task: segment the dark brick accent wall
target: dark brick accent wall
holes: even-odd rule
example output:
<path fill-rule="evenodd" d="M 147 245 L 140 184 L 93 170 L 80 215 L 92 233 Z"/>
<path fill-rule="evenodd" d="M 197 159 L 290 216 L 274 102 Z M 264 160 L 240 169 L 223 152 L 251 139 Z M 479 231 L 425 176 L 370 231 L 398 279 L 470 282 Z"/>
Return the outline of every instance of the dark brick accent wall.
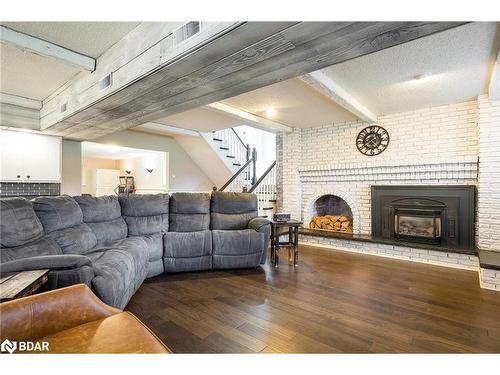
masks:
<path fill-rule="evenodd" d="M 60 195 L 60 183 L 34 183 L 12 182 L 0 182 L 0 197 L 12 197 L 16 196 L 30 198 L 38 196 L 49 196 Z"/>

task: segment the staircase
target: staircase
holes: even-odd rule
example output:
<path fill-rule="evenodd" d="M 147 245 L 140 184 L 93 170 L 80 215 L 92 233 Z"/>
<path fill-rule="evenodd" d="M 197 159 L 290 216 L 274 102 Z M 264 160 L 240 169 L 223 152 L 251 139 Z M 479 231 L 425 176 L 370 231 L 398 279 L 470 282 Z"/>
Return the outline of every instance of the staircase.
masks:
<path fill-rule="evenodd" d="M 258 200 L 258 206 L 259 216 L 266 217 L 269 219 L 273 219 L 273 215 L 276 211 L 276 164 L 275 160 L 270 166 L 256 182 L 248 191 L 250 193 L 256 193 Z"/>
<path fill-rule="evenodd" d="M 177 137 L 176 139 L 199 166 L 208 173 L 212 172 L 211 177 L 214 183 L 220 186 L 219 191 L 240 192 L 246 192 L 255 193 L 258 198 L 258 208 L 259 216 L 266 217 L 271 219 L 276 209 L 276 161 L 272 163 L 261 176 L 258 176 L 256 167 L 257 155 L 256 149 L 245 143 L 233 128 L 229 128 L 210 132 L 199 132 L 200 137 Z"/>
<path fill-rule="evenodd" d="M 271 219 L 276 211 L 276 162 L 275 160 L 257 180 L 255 165 L 257 158 L 256 150 L 252 148 L 251 156 L 246 162 L 219 190 L 222 191 L 245 192 L 253 193 L 257 195 L 258 203 L 258 215 L 265 218 Z"/>

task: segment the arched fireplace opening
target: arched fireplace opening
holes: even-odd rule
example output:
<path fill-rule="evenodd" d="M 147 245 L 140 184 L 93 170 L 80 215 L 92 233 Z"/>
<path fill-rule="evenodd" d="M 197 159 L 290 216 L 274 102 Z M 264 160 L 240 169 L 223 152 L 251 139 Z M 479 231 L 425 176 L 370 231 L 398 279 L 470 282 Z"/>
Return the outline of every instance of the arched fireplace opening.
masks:
<path fill-rule="evenodd" d="M 353 215 L 351 209 L 345 200 L 335 195 L 328 194 L 320 197 L 313 203 L 312 210 L 312 219 L 309 225 L 310 229 L 326 230 L 338 232 L 353 233 Z"/>

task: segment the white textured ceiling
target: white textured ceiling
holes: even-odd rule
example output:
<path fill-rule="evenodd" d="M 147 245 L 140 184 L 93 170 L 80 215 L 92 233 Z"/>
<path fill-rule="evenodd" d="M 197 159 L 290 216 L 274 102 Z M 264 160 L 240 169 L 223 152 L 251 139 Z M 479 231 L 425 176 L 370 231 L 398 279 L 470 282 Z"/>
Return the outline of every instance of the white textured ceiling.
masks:
<path fill-rule="evenodd" d="M 10 94 L 38 100 L 43 100 L 81 71 L 65 62 L 53 58 L 41 56 L 30 52 L 26 52 L 11 45 L 0 43 L 1 66 L 0 91 Z M 15 30 L 50 42 L 91 57 L 97 58 L 139 24 L 138 22 L 3 22 L 0 24 Z"/>
<path fill-rule="evenodd" d="M 53 43 L 82 54 L 95 58 L 99 56 L 122 38 L 139 24 L 139 22 L 2 22 L 1 24 L 12 29 Z"/>
<path fill-rule="evenodd" d="M 131 148 L 91 142 L 82 142 L 82 158 L 95 158 L 113 160 L 121 160 L 125 159 L 134 158 L 145 157 L 157 154 L 162 152 L 141 149 Z"/>
<path fill-rule="evenodd" d="M 38 100 L 42 100 L 68 81 L 75 75 L 79 73 L 80 70 L 64 62 L 32 53 L 23 51 L 9 44 L 0 43 L 0 92 Z"/>
<path fill-rule="evenodd" d="M 187 111 L 156 120 L 153 122 L 175 127 L 205 132 L 245 125 L 246 124 L 233 118 L 217 112 L 204 108 L 197 108 L 192 110 Z"/>
<path fill-rule="evenodd" d="M 297 78 L 293 78 L 224 100 L 224 103 L 259 116 L 264 117 L 291 127 L 308 127 L 319 126 L 344 121 L 356 119 L 355 116 Z M 269 118 L 266 114 L 266 110 L 270 107 L 276 110 L 276 114 L 273 118 Z"/>
<path fill-rule="evenodd" d="M 419 39 L 323 69 L 322 71 L 342 87 L 362 104 L 378 115 L 402 112 L 422 108 L 466 101 L 488 92 L 488 87 L 492 69 L 500 46 L 500 29 L 497 22 L 473 23 Z M 420 74 L 429 74 L 418 81 L 411 78 Z"/>

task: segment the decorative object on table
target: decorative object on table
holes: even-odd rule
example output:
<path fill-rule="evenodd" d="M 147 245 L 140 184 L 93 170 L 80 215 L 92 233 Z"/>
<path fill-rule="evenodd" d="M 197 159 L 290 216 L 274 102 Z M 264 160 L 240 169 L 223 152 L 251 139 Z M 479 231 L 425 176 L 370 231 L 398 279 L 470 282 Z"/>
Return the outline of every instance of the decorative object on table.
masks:
<path fill-rule="evenodd" d="M 300 221 L 291 219 L 287 221 L 277 221 L 275 220 L 271 221 L 271 264 L 275 267 L 277 267 L 279 263 L 279 252 L 282 247 L 288 247 L 288 252 L 289 264 L 296 266 L 298 265 L 298 229 L 303 223 Z M 288 231 L 288 241 L 280 241 L 280 236 L 287 233 Z M 284 232 L 279 230 L 283 228 L 288 229 Z"/>
<path fill-rule="evenodd" d="M 291 217 L 291 215 L 286 213 L 275 213 L 273 216 L 273 220 L 279 222 L 285 222 L 290 221 Z"/>
<path fill-rule="evenodd" d="M 38 270 L 8 273 L 2 274 L 0 280 L 0 302 L 8 301 L 27 296 L 32 295 L 42 290 L 44 285 L 48 282 L 48 274 L 49 270 L 45 269 L 41 270 Z"/>
<path fill-rule="evenodd" d="M 386 129 L 380 126 L 376 125 L 372 125 L 367 127 L 360 131 L 357 137 L 356 141 L 356 145 L 359 151 L 363 154 L 369 156 L 374 156 L 378 155 L 384 151 L 388 147 L 390 140 L 389 134 Z"/>

